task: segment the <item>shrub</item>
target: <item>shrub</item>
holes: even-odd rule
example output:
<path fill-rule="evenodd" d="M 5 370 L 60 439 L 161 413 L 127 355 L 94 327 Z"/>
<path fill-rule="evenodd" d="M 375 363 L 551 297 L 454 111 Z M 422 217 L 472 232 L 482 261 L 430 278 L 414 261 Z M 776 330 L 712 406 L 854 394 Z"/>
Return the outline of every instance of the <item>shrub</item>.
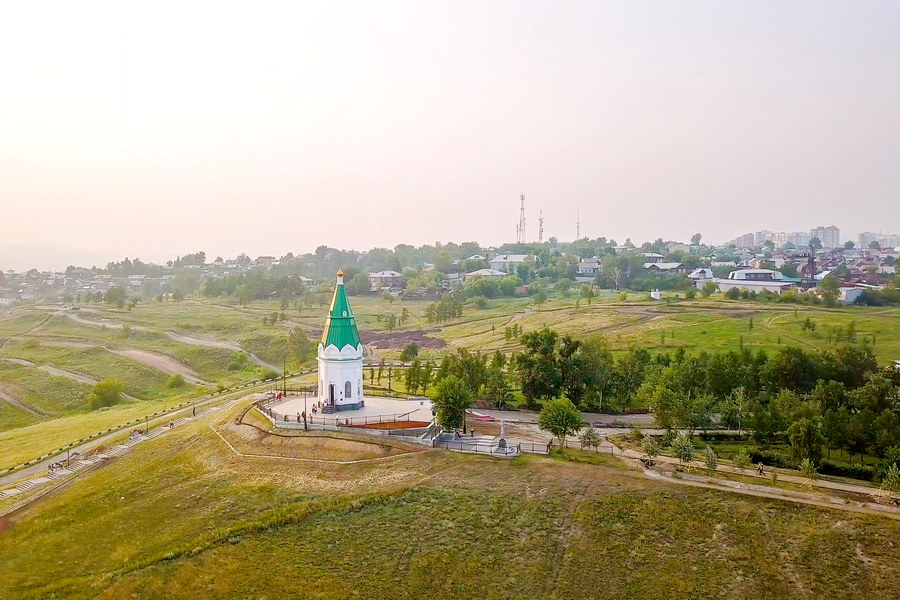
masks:
<path fill-rule="evenodd" d="M 819 468 L 819 472 L 824 475 L 853 478 L 865 481 L 875 481 L 875 469 L 868 465 L 856 465 L 836 463 L 828 460 L 823 460 Z"/>
<path fill-rule="evenodd" d="M 788 457 L 778 452 L 771 450 L 754 449 L 749 452 L 750 462 L 755 464 L 761 462 L 765 465 L 781 468 L 796 468 L 797 464 Z"/>
<path fill-rule="evenodd" d="M 122 399 L 122 394 L 124 387 L 121 383 L 113 379 L 107 378 L 96 384 L 88 398 L 88 404 L 91 409 L 97 409 L 112 406 L 118 404 Z"/>
<path fill-rule="evenodd" d="M 702 441 L 737 442 L 747 441 L 749 438 L 749 434 L 744 434 L 729 432 L 702 432 L 698 434 L 698 438 Z"/>
<path fill-rule="evenodd" d="M 179 374 L 175 374 L 168 378 L 167 383 L 167 388 L 172 389 L 184 386 L 185 382 L 183 375 Z"/>
<path fill-rule="evenodd" d="M 405 362 L 409 362 L 417 357 L 420 349 L 419 345 L 415 342 L 411 342 L 405 345 L 400 355 L 400 359 Z"/>

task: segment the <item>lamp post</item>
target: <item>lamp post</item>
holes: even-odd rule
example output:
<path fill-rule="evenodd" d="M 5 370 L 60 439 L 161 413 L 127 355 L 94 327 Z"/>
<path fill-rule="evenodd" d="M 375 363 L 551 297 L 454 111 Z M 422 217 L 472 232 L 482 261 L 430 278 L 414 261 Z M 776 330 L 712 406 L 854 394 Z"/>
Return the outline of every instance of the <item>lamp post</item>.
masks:
<path fill-rule="evenodd" d="M 303 390 L 304 398 L 304 429 L 308 431 L 307 421 L 308 417 L 307 416 L 307 400 L 308 390 L 305 386 Z"/>

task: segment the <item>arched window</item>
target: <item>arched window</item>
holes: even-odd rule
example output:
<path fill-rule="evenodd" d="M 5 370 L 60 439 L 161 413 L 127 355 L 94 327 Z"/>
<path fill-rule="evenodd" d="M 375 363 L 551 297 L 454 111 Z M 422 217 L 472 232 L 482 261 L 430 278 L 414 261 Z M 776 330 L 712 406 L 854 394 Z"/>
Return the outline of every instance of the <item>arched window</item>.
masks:
<path fill-rule="evenodd" d="M 345 384 L 345 398 L 349 398 L 352 397 L 352 386 L 350 381 L 346 381 Z"/>

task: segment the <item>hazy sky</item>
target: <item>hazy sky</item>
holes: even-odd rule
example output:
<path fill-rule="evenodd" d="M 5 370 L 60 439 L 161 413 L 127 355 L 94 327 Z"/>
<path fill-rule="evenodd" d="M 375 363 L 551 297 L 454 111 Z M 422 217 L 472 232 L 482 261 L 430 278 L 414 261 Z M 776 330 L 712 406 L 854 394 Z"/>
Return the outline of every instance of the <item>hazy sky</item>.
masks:
<path fill-rule="evenodd" d="M 526 194 L 529 238 L 537 238 L 537 210 L 543 208 L 546 235 L 572 240 L 579 211 L 582 234 L 592 237 L 685 239 L 697 230 L 716 243 L 755 229 L 801 230 L 834 223 L 845 232 L 900 230 L 900 1 L 572 1 L 262 2 L 82 2 L 3 2 L 0 15 L 0 269 L 101 262 L 126 256 L 158 261 L 201 248 L 211 256 L 312 251 L 319 244 L 348 248 L 472 240 L 492 245 L 514 240 L 520 192 Z"/>

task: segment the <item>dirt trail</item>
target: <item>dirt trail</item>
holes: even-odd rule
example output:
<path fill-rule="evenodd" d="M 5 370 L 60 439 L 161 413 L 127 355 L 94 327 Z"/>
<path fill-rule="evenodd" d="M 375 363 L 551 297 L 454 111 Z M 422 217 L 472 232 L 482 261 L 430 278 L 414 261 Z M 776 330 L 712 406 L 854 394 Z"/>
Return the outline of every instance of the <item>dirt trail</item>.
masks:
<path fill-rule="evenodd" d="M 140 350 L 116 350 L 104 347 L 104 349 L 112 353 L 141 363 L 154 368 L 167 374 L 172 375 L 181 374 L 188 383 L 203 385 L 213 385 L 204 380 L 193 370 L 171 357 Z"/>
<path fill-rule="evenodd" d="M 109 352 L 154 368 L 169 375 L 181 374 L 188 383 L 200 385 L 213 385 L 203 379 L 192 369 L 173 358 L 168 356 L 135 349 L 118 350 L 96 345 L 74 342 L 67 342 L 54 340 L 42 341 L 42 344 L 48 346 L 77 348 L 81 349 L 100 348 Z M 9 358 L 0 358 L 2 360 L 29 367 L 35 367 L 57 376 L 65 377 L 77 382 L 95 386 L 98 381 L 88 376 L 63 370 L 51 365 L 39 365 L 23 359 Z"/>
<path fill-rule="evenodd" d="M 257 365 L 265 367 L 277 372 L 280 370 L 280 367 L 267 362 L 255 355 L 243 349 L 236 344 L 219 340 L 188 336 L 170 331 L 165 331 L 164 334 L 171 339 L 185 344 L 224 349 L 244 353 L 251 362 Z"/>
<path fill-rule="evenodd" d="M 189 345 L 218 348 L 244 353 L 252 363 L 277 371 L 281 368 L 265 361 L 253 354 L 244 350 L 236 344 L 219 340 L 189 336 L 169 331 L 161 331 L 165 335 L 175 341 Z M 57 312 L 56 314 L 65 316 L 78 323 L 85 325 L 115 329 L 122 329 L 126 324 L 114 321 L 93 321 L 79 316 L 70 312 Z M 159 330 L 142 326 L 129 325 L 134 331 L 159 332 Z M 209 385 L 198 377 L 192 370 L 191 377 L 204 384 Z M 144 364 L 155 365 L 148 362 Z M 152 355 L 159 357 L 160 355 Z M 183 375 L 187 376 L 183 371 Z"/>
<path fill-rule="evenodd" d="M 33 367 L 37 366 L 36 364 L 26 360 L 22 359 L 13 358 L 7 357 L 2 357 L 1 360 L 23 366 L 29 367 Z"/>
<path fill-rule="evenodd" d="M 71 372 L 49 365 L 41 365 L 36 367 L 52 375 L 69 379 L 79 383 L 81 383 L 92 386 L 98 384 L 97 380 L 85 375 Z"/>
<path fill-rule="evenodd" d="M 6 393 L 0 388 L 0 399 L 6 402 L 15 408 L 19 409 L 40 419 L 42 419 L 52 416 L 37 408 L 29 406 L 20 402 L 12 396 Z"/>

